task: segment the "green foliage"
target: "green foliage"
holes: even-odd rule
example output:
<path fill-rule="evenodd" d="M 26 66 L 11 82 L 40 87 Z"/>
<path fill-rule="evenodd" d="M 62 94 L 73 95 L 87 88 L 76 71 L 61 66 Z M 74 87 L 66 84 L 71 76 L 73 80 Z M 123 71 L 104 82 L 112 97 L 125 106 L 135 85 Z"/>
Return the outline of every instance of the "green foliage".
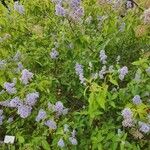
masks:
<path fill-rule="evenodd" d="M 146 133 L 141 131 L 138 122 L 144 122 L 150 126 L 149 114 L 150 112 L 150 70 L 148 70 L 150 66 L 150 56 L 149 51 L 150 45 L 149 34 L 150 29 L 149 24 L 144 24 L 142 19 L 140 19 L 143 14 L 138 8 L 128 9 L 124 14 L 124 5 L 116 9 L 106 2 L 102 4 L 96 0 L 83 0 L 81 6 L 84 7 L 84 16 L 77 21 L 72 19 L 68 15 L 64 17 L 55 15 L 55 4 L 48 0 L 35 0 L 31 1 L 21 1 L 25 9 L 24 14 L 21 14 L 14 9 L 14 2 L 7 2 L 10 12 L 0 3 L 0 107 L 3 111 L 5 117 L 1 126 L 0 124 L 0 141 L 2 141 L 5 135 L 12 135 L 16 138 L 14 144 L 0 144 L 0 149 L 21 150 L 59 150 L 58 140 L 63 139 L 65 146 L 61 149 L 70 150 L 142 150 L 150 150 L 149 138 L 150 132 Z M 16 109 L 3 106 L 1 102 L 19 97 L 23 103 L 27 94 L 36 91 L 40 94 L 36 104 L 33 106 L 31 114 L 26 118 L 21 118 Z M 130 108 L 133 114 L 134 124 L 131 128 L 123 126 L 123 117 L 121 112 L 125 108 Z M 70 109 L 67 115 L 60 115 L 53 111 L 53 107 L 48 108 L 48 103 L 53 105 L 59 101 L 63 102 L 64 108 Z M 27 69 L 34 74 L 32 80 L 25 86 L 21 81 L 22 69 Z M 4 83 L 8 82 L 12 83 L 16 79 L 15 87 L 18 91 L 13 94 L 9 94 L 4 87 Z M 35 120 L 40 109 L 44 109 L 48 116 L 37 123 Z M 123 66 L 127 66 L 129 71 L 122 81 L 119 77 L 119 71 Z M 57 125 L 57 129 L 53 130 L 44 124 L 49 119 L 54 120 Z M 103 64 L 100 60 L 99 52 L 104 49 L 107 56 L 107 63 Z M 76 63 L 83 64 L 83 73 L 78 76 L 75 69 Z M 142 103 L 137 106 L 132 100 L 135 95 L 140 95 Z M 72 144 L 69 140 L 74 130 L 76 131 L 75 139 L 77 139 L 77 144 Z M 55 48 L 59 54 L 55 60 L 51 58 L 50 53 Z M 98 76 L 100 72 L 105 65 L 106 69 L 102 79 Z M 64 125 L 69 125 L 69 132 L 64 131 Z M 13 59 L 17 52 L 21 53 L 17 60 Z M 22 62 L 23 68 L 19 70 L 18 66 Z M 13 117 L 13 121 L 9 123 L 8 121 L 9 117 Z M 107 69 L 113 64 L 113 71 Z M 83 74 L 84 84 L 80 83 Z M 67 8 L 68 6 L 64 1 L 63 7 Z M 119 55 L 121 60 L 116 60 Z M 1 64 L 4 59 L 5 65 Z M 123 12 L 123 19 L 121 16 Z"/>

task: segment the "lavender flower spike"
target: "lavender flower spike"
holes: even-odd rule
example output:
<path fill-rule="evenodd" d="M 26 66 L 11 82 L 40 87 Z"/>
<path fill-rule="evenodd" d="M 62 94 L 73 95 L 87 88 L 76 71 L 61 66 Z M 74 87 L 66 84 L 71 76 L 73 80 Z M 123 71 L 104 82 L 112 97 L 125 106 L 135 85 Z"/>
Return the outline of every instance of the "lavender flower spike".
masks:
<path fill-rule="evenodd" d="M 23 69 L 25 70 L 22 70 L 22 74 L 20 75 L 22 75 L 20 79 L 23 84 L 27 85 L 29 82 L 33 77 L 33 73 L 29 72 L 27 69 Z"/>
<path fill-rule="evenodd" d="M 46 117 L 46 112 L 42 109 L 40 109 L 38 114 L 35 120 L 37 121 L 35 122 L 38 122 Z"/>
<path fill-rule="evenodd" d="M 145 123 L 141 123 L 140 125 L 140 129 L 139 130 L 144 133 L 146 134 L 146 133 L 150 132 L 150 125 Z"/>
<path fill-rule="evenodd" d="M 83 74 L 83 66 L 81 64 L 77 63 L 76 62 L 75 69 L 77 75 Z"/>
<path fill-rule="evenodd" d="M 132 100 L 134 104 L 138 105 L 142 103 L 142 101 L 139 95 L 135 95 L 133 99 Z"/>
<path fill-rule="evenodd" d="M 122 115 L 124 119 L 131 118 L 132 118 L 133 114 L 130 108 L 124 108 L 122 111 Z"/>
<path fill-rule="evenodd" d="M 37 92 L 33 92 L 35 93 L 30 93 L 26 95 L 26 99 L 25 103 L 30 106 L 34 106 L 37 101 L 37 100 L 39 97 L 39 93 Z"/>
<path fill-rule="evenodd" d="M 55 7 L 55 14 L 58 16 L 65 16 L 66 12 L 64 8 L 59 4 L 58 3 Z"/>
<path fill-rule="evenodd" d="M 44 124 L 50 128 L 51 129 L 56 130 L 57 128 L 56 122 L 52 120 L 47 120 Z"/>
<path fill-rule="evenodd" d="M 62 138 L 58 141 L 57 145 L 62 148 L 66 145 L 65 144 Z"/>
<path fill-rule="evenodd" d="M 100 62 L 102 62 L 102 64 L 106 64 L 107 55 L 105 54 L 105 50 L 101 50 L 100 53 L 100 57 L 99 55 L 100 59 Z"/>
<path fill-rule="evenodd" d="M 80 6 L 80 4 L 81 0 L 71 0 L 70 5 L 71 8 L 76 9 Z"/>
<path fill-rule="evenodd" d="M 24 105 L 22 105 L 18 107 L 18 112 L 17 112 L 20 116 L 22 118 L 27 118 L 31 113 L 32 108 L 28 106 Z"/>
<path fill-rule="evenodd" d="M 126 66 L 122 67 L 119 71 L 119 79 L 122 80 L 123 80 L 125 76 L 128 72 L 128 68 Z"/>
<path fill-rule="evenodd" d="M 23 5 L 19 4 L 19 2 L 17 0 L 14 4 L 14 11 L 15 9 L 18 13 L 23 14 L 24 14 L 25 10 Z"/>
<path fill-rule="evenodd" d="M 12 83 L 6 82 L 4 83 L 4 87 L 9 94 L 15 94 L 17 91 L 15 87 L 14 88 L 15 84 L 16 83 Z"/>
<path fill-rule="evenodd" d="M 83 66 L 78 63 L 76 63 L 75 68 L 76 73 L 79 77 L 80 81 L 81 84 L 85 84 L 85 79 L 83 73 Z"/>
<path fill-rule="evenodd" d="M 58 55 L 59 57 L 59 53 L 54 47 L 50 53 L 50 57 L 53 59 L 57 59 Z"/>
<path fill-rule="evenodd" d="M 61 113 L 62 113 L 64 107 L 62 102 L 60 101 L 56 102 L 56 103 L 54 107 L 56 112 Z"/>
<path fill-rule="evenodd" d="M 11 100 L 9 104 L 10 104 L 10 107 L 14 107 L 17 108 L 23 104 L 20 100 L 19 97 L 16 97 L 12 99 Z"/>

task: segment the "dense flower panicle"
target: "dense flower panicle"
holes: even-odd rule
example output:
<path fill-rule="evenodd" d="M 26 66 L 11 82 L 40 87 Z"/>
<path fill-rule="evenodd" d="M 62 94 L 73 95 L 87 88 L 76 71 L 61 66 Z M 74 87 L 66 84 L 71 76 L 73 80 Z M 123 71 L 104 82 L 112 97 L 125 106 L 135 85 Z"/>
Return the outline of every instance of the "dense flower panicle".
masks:
<path fill-rule="evenodd" d="M 3 69 L 6 65 L 6 61 L 4 60 L 0 60 L 0 69 Z"/>
<path fill-rule="evenodd" d="M 46 120 L 44 124 L 50 128 L 51 129 L 56 130 L 57 128 L 56 122 L 52 120 L 47 120 L 47 122 Z"/>
<path fill-rule="evenodd" d="M 23 5 L 19 4 L 19 2 L 17 0 L 14 4 L 14 11 L 15 9 L 18 13 L 23 14 L 24 14 L 25 10 Z"/>
<path fill-rule="evenodd" d="M 106 66 L 103 66 L 101 70 L 99 71 L 99 75 L 100 79 L 103 79 L 105 74 L 106 74 Z"/>
<path fill-rule="evenodd" d="M 131 118 L 127 118 L 128 119 L 125 119 L 122 121 L 122 125 L 125 127 L 132 127 L 133 125 L 133 120 Z"/>
<path fill-rule="evenodd" d="M 25 69 L 23 71 L 22 69 L 21 78 L 20 79 L 23 84 L 27 85 L 32 78 L 33 78 L 33 73 L 28 71 L 29 70 Z"/>
<path fill-rule="evenodd" d="M 140 129 L 139 130 L 144 133 L 146 134 L 146 133 L 150 132 L 150 125 L 146 123 L 140 123 Z"/>
<path fill-rule="evenodd" d="M 15 84 L 13 83 L 5 82 L 4 85 L 4 89 L 6 89 L 6 91 L 10 94 L 15 94 L 17 91 L 15 87 L 14 88 Z"/>
<path fill-rule="evenodd" d="M 132 100 L 134 104 L 138 105 L 142 103 L 142 101 L 139 95 L 135 95 L 133 99 Z"/>
<path fill-rule="evenodd" d="M 146 10 L 145 10 L 143 15 L 144 21 L 144 23 L 149 24 L 150 22 L 150 8 Z"/>
<path fill-rule="evenodd" d="M 126 5 L 127 9 L 133 8 L 132 7 L 132 2 L 128 0 L 127 0 Z"/>
<path fill-rule="evenodd" d="M 13 117 L 9 117 L 7 121 L 9 123 L 13 122 L 14 118 L 13 120 Z"/>
<path fill-rule="evenodd" d="M 61 140 L 60 138 L 57 144 L 60 148 L 63 148 L 65 145 L 64 141 L 61 137 Z"/>
<path fill-rule="evenodd" d="M 119 79 L 122 80 L 123 80 L 126 75 L 128 72 L 128 68 L 126 66 L 122 67 L 119 71 Z"/>
<path fill-rule="evenodd" d="M 77 63 L 76 62 L 75 69 L 76 73 L 79 77 L 79 79 L 81 84 L 85 84 L 85 79 L 83 73 L 83 66 L 81 64 Z"/>
<path fill-rule="evenodd" d="M 75 10 L 70 12 L 69 15 L 70 19 L 71 19 L 75 22 L 81 22 L 82 24 L 82 16 L 84 16 L 84 9 L 81 7 L 80 7 Z"/>
<path fill-rule="evenodd" d="M 54 47 L 50 53 L 50 57 L 53 59 L 57 59 L 58 55 L 59 57 L 59 53 Z"/>
<path fill-rule="evenodd" d="M 76 138 L 72 137 L 69 137 L 69 141 L 70 141 L 72 145 L 77 145 L 78 142 L 77 142 Z"/>
<path fill-rule="evenodd" d="M 59 4 L 58 3 L 55 7 L 55 14 L 58 16 L 65 16 L 66 12 L 66 10 Z"/>
<path fill-rule="evenodd" d="M 11 99 L 10 103 L 10 107 L 13 107 L 18 108 L 18 107 L 23 105 L 24 104 L 20 101 L 19 97 L 14 97 L 16 98 Z"/>
<path fill-rule="evenodd" d="M 82 73 L 81 75 L 80 73 L 79 77 L 80 83 L 83 84 L 85 83 L 85 79 Z"/>
<path fill-rule="evenodd" d="M 35 120 L 37 121 L 35 122 L 38 122 L 45 118 L 46 118 L 47 114 L 46 113 L 43 109 L 40 109 L 37 116 Z"/>
<path fill-rule="evenodd" d="M 39 93 L 37 92 L 33 92 L 35 93 L 30 93 L 26 95 L 26 99 L 25 103 L 30 106 L 34 106 L 37 101 L 37 100 L 39 97 Z"/>
<path fill-rule="evenodd" d="M 133 117 L 133 114 L 130 108 L 124 108 L 122 111 L 122 115 L 124 119 L 122 122 L 122 125 L 125 127 L 132 127 L 134 124 L 132 117 Z"/>
<path fill-rule="evenodd" d="M 81 0 L 71 0 L 70 5 L 71 8 L 73 9 L 77 9 L 80 5 Z"/>
<path fill-rule="evenodd" d="M 74 13 L 74 15 L 78 18 L 82 17 L 84 14 L 84 9 L 81 7 L 79 7 Z"/>
<path fill-rule="evenodd" d="M 122 115 L 124 119 L 132 118 L 133 114 L 130 108 L 124 108 L 122 111 Z"/>
<path fill-rule="evenodd" d="M 83 74 L 83 66 L 81 64 L 77 63 L 76 62 L 75 69 L 77 75 Z"/>
<path fill-rule="evenodd" d="M 24 105 L 22 105 L 18 107 L 18 111 L 17 112 L 20 116 L 22 118 L 27 118 L 31 113 L 32 108 L 28 106 Z"/>
<path fill-rule="evenodd" d="M 106 64 L 107 55 L 105 54 L 105 50 L 101 50 L 100 53 L 100 57 L 99 55 L 100 59 L 100 62 L 102 62 L 102 64 Z"/>
<path fill-rule="evenodd" d="M 84 16 L 84 10 L 82 6 L 81 8 L 81 0 L 71 0 L 70 3 L 70 9 L 68 11 L 69 17 L 74 21 L 78 22 L 82 22 L 82 21 L 81 17 Z"/>
<path fill-rule="evenodd" d="M 56 103 L 54 107 L 56 112 L 62 113 L 64 107 L 62 102 L 60 101 L 56 102 Z"/>

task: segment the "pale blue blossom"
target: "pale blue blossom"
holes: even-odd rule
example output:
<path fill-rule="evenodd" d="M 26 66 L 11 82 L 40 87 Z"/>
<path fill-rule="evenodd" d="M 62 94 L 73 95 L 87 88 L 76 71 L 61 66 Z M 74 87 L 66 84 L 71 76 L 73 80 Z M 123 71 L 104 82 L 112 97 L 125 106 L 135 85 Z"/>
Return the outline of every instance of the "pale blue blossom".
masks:
<path fill-rule="evenodd" d="M 24 105 L 22 105 L 18 107 L 18 111 L 17 112 L 20 116 L 22 118 L 27 118 L 31 113 L 32 108 L 28 106 Z"/>
<path fill-rule="evenodd" d="M 14 3 L 14 11 L 15 9 L 18 13 L 23 14 L 24 14 L 25 11 L 24 6 L 17 1 Z"/>
<path fill-rule="evenodd" d="M 134 104 L 138 105 L 142 103 L 141 97 L 139 95 L 135 95 L 133 99 L 132 100 Z"/>
<path fill-rule="evenodd" d="M 47 116 L 45 111 L 42 109 L 40 109 L 38 113 L 38 115 L 37 115 L 35 120 L 37 121 L 35 122 L 38 122 L 45 118 Z"/>
<path fill-rule="evenodd" d="M 21 78 L 20 79 L 22 83 L 26 85 L 26 84 L 30 83 L 29 82 L 33 77 L 33 73 L 28 71 L 29 70 L 25 69 L 23 71 L 22 69 Z"/>
<path fill-rule="evenodd" d="M 10 94 L 15 94 L 17 91 L 15 87 L 15 83 L 5 82 L 4 85 L 4 89 Z"/>
<path fill-rule="evenodd" d="M 60 148 L 63 148 L 65 145 L 64 141 L 61 137 L 61 140 L 60 138 L 57 144 Z"/>
<path fill-rule="evenodd" d="M 105 53 L 105 50 L 101 50 L 100 53 L 99 58 L 100 56 L 100 62 L 102 62 L 102 64 L 106 64 L 107 60 L 106 62 L 107 56 Z"/>
<path fill-rule="evenodd" d="M 119 71 L 119 79 L 122 80 L 123 80 L 126 75 L 128 72 L 128 68 L 126 66 L 122 67 Z"/>
<path fill-rule="evenodd" d="M 50 128 L 51 129 L 56 130 L 57 128 L 56 122 L 53 120 L 47 120 L 47 122 L 46 120 L 44 124 Z"/>
<path fill-rule="evenodd" d="M 141 122 L 139 123 L 140 129 L 139 130 L 144 133 L 147 134 L 149 131 L 150 133 L 150 125 L 146 123 Z"/>

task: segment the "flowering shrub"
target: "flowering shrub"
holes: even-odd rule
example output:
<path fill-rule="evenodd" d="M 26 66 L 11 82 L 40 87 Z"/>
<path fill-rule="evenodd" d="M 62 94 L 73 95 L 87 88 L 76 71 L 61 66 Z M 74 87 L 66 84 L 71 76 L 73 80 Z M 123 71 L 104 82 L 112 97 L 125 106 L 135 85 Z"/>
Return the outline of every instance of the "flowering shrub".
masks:
<path fill-rule="evenodd" d="M 149 140 L 150 134 L 150 56 L 149 52 L 150 44 L 149 40 L 150 22 L 149 8 L 144 8 L 144 3 L 135 4 L 131 1 L 115 0 L 69 0 L 35 0 L 33 1 L 24 1 L 7 3 L 7 8 L 0 4 L 1 19 L 0 20 L 0 115 L 0 149 L 18 149 L 25 150 L 46 149 L 44 150 L 54 149 L 77 150 L 75 149 L 96 150 L 111 149 L 115 150 L 120 149 L 143 149 L 148 150 L 150 146 Z M 5 135 L 10 135 L 15 136 L 15 143 L 11 144 L 6 144 L 3 142 Z"/>

